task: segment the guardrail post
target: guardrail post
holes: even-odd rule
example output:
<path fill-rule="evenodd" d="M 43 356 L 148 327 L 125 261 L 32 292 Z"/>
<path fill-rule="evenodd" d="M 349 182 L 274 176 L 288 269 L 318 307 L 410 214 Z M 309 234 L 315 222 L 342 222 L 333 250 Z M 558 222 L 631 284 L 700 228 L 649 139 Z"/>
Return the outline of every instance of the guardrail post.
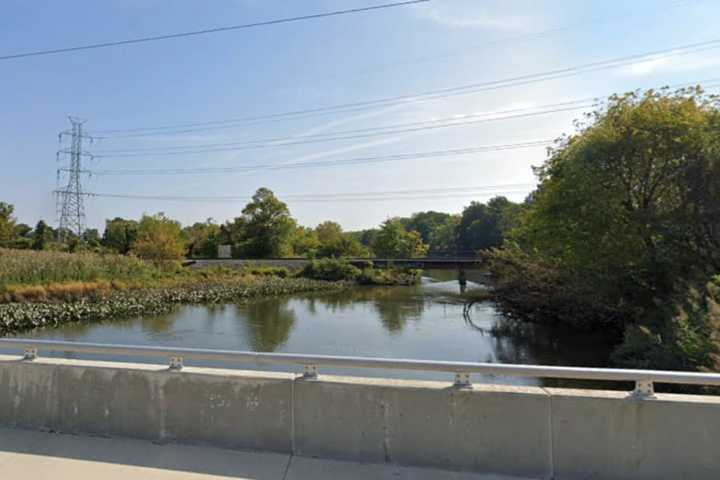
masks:
<path fill-rule="evenodd" d="M 318 366 L 314 364 L 307 364 L 309 365 L 304 365 L 303 378 L 308 379 L 316 379 L 318 376 Z"/>
<path fill-rule="evenodd" d="M 640 399 L 649 399 L 655 397 L 654 390 L 654 385 L 652 381 L 648 380 L 640 380 L 635 382 L 635 388 L 633 392 L 633 397 Z"/>
<path fill-rule="evenodd" d="M 457 372 L 455 375 L 455 379 L 454 386 L 457 388 L 466 388 L 472 385 L 470 378 L 470 374 L 466 372 Z"/>
<path fill-rule="evenodd" d="M 24 355 L 23 359 L 31 361 L 36 359 L 38 356 L 38 352 L 37 348 L 33 347 L 26 347 L 24 350 Z"/>
<path fill-rule="evenodd" d="M 182 370 L 183 366 L 183 357 L 179 356 L 172 356 L 171 358 L 170 356 L 169 369 L 172 370 L 177 371 Z"/>

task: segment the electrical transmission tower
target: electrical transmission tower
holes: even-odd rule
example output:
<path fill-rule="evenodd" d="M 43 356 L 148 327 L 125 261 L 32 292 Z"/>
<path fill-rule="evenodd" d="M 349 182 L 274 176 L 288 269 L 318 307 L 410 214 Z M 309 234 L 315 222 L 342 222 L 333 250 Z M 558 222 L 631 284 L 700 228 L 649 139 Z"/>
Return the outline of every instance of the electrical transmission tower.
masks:
<path fill-rule="evenodd" d="M 84 194 L 81 176 L 89 172 L 82 169 L 82 158 L 86 156 L 93 157 L 82 149 L 84 140 L 93 140 L 90 136 L 83 133 L 83 125 L 86 121 L 73 117 L 68 117 L 72 125 L 70 130 L 64 131 L 59 134 L 59 139 L 62 143 L 64 137 L 71 136 L 70 148 L 60 149 L 57 154 L 58 161 L 69 156 L 69 165 L 59 166 L 57 173 L 58 187 L 55 192 L 57 213 L 59 220 L 59 231 L 61 236 L 66 236 L 71 232 L 81 237 L 85 228 L 85 213 L 83 200 Z M 61 181 L 66 175 L 67 183 L 61 187 Z"/>

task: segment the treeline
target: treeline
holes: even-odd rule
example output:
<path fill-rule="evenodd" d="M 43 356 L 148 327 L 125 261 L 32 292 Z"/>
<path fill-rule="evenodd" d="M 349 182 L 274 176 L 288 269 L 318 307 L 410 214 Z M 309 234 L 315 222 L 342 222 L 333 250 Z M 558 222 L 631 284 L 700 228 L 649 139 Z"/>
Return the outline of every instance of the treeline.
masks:
<path fill-rule="evenodd" d="M 603 329 L 615 332 L 622 341 L 614 356 L 616 363 L 636 367 L 720 370 L 720 236 L 720 101 L 698 89 L 676 91 L 652 91 L 612 97 L 607 104 L 580 123 L 577 133 L 559 140 L 544 165 L 536 170 L 540 185 L 522 209 L 502 248 L 488 254 L 495 278 L 497 297 L 508 312 L 520 318 L 590 329 Z"/>
<path fill-rule="evenodd" d="M 301 226 L 291 215 L 288 206 L 266 188 L 260 188 L 237 218 L 220 225 L 211 219 L 184 227 L 178 222 L 162 214 L 145 215 L 138 220 L 117 217 L 107 221 L 102 235 L 97 229 L 88 229 L 79 238 L 75 233 L 52 228 L 41 220 L 34 228 L 15 221 L 12 204 L 0 203 L 0 247 L 75 252 L 89 251 L 131 254 L 153 261 L 177 260 L 184 257 L 215 258 L 220 245 L 230 245 L 233 258 L 254 258 L 303 257 L 309 258 L 352 257 L 414 258 L 430 255 L 474 255 L 480 250 L 501 246 L 506 232 L 516 224 L 521 206 L 501 197 L 494 198 L 486 204 L 473 202 L 459 215 L 430 211 L 385 220 L 378 228 L 356 232 L 345 232 L 337 222 L 326 221 L 313 228 Z"/>

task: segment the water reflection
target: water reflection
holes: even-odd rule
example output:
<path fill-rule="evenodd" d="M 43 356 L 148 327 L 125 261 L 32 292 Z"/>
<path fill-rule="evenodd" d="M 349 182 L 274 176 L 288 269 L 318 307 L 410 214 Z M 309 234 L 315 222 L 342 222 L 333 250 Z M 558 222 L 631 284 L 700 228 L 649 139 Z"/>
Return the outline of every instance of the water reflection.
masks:
<path fill-rule="evenodd" d="M 463 316 L 462 286 L 456 270 L 430 272 L 420 285 L 412 287 L 362 287 L 340 292 L 316 293 L 268 298 L 237 305 L 211 306 L 184 306 L 170 314 L 103 323 L 66 325 L 60 328 L 32 331 L 29 336 L 89 342 L 320 354 L 461 361 L 597 366 L 606 364 L 610 346 L 595 337 L 508 321 L 500 315 L 490 302 L 475 304 L 467 318 Z M 335 372 L 390 377 L 446 379 L 447 374 L 369 370 Z M 467 270 L 464 289 L 468 292 L 484 288 L 482 272 Z M 509 379 L 511 383 L 536 383 L 520 379 Z"/>
<path fill-rule="evenodd" d="M 243 318 L 248 334 L 248 340 L 253 351 L 273 352 L 287 342 L 296 320 L 296 314 L 294 310 L 288 307 L 288 299 L 270 298 L 236 306 L 236 317 Z"/>

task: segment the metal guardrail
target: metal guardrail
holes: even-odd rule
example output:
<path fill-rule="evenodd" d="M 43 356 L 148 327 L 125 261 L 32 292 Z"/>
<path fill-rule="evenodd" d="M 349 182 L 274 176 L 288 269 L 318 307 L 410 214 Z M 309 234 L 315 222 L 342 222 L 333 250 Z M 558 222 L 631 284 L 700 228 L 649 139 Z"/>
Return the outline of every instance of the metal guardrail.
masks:
<path fill-rule="evenodd" d="M 513 377 L 635 382 L 634 395 L 639 398 L 653 398 L 655 383 L 715 386 L 720 386 L 720 374 L 706 373 L 644 370 L 500 364 L 357 357 L 256 352 L 121 345 L 26 339 L 0 339 L 0 349 L 24 349 L 24 360 L 31 361 L 37 358 L 39 350 L 95 354 L 108 354 L 132 357 L 159 357 L 168 359 L 170 370 L 182 370 L 185 359 L 205 360 L 262 365 L 295 365 L 304 367 L 303 377 L 310 379 L 317 378 L 320 366 L 331 367 L 368 368 L 413 371 L 445 372 L 455 374 L 455 387 L 467 387 L 471 385 L 470 374 L 479 374 Z"/>

